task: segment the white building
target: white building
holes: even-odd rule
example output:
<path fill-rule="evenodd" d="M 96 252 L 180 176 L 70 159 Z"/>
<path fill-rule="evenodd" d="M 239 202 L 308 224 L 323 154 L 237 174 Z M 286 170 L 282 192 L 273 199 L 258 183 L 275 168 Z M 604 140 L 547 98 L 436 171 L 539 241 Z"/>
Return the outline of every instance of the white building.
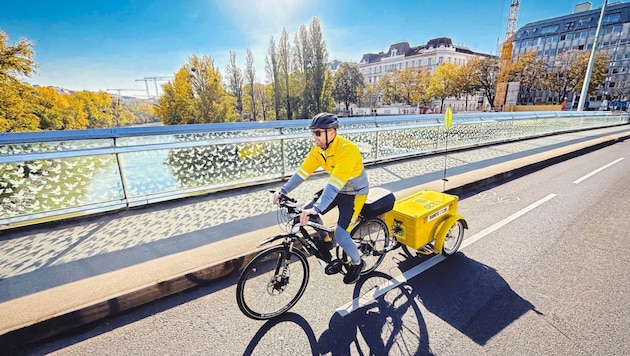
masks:
<path fill-rule="evenodd" d="M 358 66 L 359 70 L 364 76 L 367 84 L 374 85 L 387 73 L 411 67 L 426 68 L 432 73 L 440 63 L 447 62 L 464 65 L 473 57 L 494 57 L 488 54 L 476 53 L 463 46 L 453 45 L 451 38 L 443 37 L 429 40 L 426 44 L 414 47 L 410 46 L 408 42 L 402 42 L 390 45 L 389 50 L 385 52 L 364 54 Z M 490 107 L 485 97 L 481 93 L 468 98 L 468 106 L 466 107 L 466 99 L 447 98 L 444 102 L 444 107 L 450 107 L 455 111 L 473 111 Z M 441 103 L 438 99 L 433 105 L 439 107 Z M 383 102 L 379 97 L 379 107 Z"/>

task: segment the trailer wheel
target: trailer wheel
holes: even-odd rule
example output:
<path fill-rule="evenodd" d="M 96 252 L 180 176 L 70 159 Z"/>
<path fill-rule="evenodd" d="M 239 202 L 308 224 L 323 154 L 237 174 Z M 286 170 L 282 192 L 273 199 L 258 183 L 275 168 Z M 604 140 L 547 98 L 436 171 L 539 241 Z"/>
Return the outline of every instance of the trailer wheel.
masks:
<path fill-rule="evenodd" d="M 442 254 L 446 256 L 450 256 L 456 253 L 462 243 L 464 235 L 464 231 L 465 227 L 462 220 L 457 220 L 451 227 L 448 231 L 445 238 L 442 248 Z"/>

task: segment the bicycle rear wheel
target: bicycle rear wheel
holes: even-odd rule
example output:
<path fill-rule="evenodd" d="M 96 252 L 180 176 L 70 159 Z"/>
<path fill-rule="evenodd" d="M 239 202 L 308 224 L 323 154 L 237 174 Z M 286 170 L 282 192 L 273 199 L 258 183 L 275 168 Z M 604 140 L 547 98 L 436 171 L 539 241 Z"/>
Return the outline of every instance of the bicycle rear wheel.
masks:
<path fill-rule="evenodd" d="M 367 274 L 375 270 L 383 260 L 391 242 L 387 226 L 384 221 L 378 218 L 370 218 L 372 219 L 363 220 L 353 228 L 350 235 L 357 245 L 362 258 L 365 263 L 365 268 L 361 271 L 361 275 Z"/>
<path fill-rule="evenodd" d="M 287 247 L 280 245 L 265 250 L 259 254 L 245 267 L 240 276 L 237 286 L 236 294 L 238 307 L 247 317 L 258 320 L 267 320 L 286 312 L 297 303 L 305 291 L 309 277 L 309 267 L 306 256 L 299 250 L 289 251 Z"/>

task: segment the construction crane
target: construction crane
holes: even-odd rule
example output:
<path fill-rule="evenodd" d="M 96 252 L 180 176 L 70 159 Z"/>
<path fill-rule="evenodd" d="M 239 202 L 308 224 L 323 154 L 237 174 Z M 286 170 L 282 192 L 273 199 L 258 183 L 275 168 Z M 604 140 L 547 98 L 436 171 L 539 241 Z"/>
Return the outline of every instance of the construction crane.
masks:
<path fill-rule="evenodd" d="M 507 93 L 508 81 L 508 77 L 511 61 L 512 63 L 512 56 L 513 42 L 516 31 L 516 24 L 519 10 L 520 0 L 511 0 L 510 10 L 508 20 L 505 39 L 502 45 L 500 60 L 499 71 L 495 95 L 494 106 L 496 108 L 502 107 L 505 103 Z"/>
<path fill-rule="evenodd" d="M 150 98 L 149 88 L 148 83 L 149 81 L 153 81 L 155 85 L 156 95 L 155 94 L 156 99 L 158 95 L 158 89 L 157 82 L 159 81 L 163 81 L 167 80 L 172 79 L 172 77 L 164 76 L 156 76 L 152 77 L 145 77 L 141 79 L 136 79 L 136 81 L 144 81 L 145 83 L 147 96 Z"/>

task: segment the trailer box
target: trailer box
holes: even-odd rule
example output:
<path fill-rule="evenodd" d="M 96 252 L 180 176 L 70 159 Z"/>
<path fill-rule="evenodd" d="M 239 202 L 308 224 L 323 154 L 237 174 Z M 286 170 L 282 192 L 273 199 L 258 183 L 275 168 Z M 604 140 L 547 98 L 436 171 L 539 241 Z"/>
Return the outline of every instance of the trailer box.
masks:
<path fill-rule="evenodd" d="M 396 201 L 392 210 L 384 215 L 385 221 L 390 230 L 390 236 L 394 236 L 399 242 L 408 246 L 414 249 L 418 249 L 434 240 L 436 237 L 437 230 L 442 222 L 452 216 L 457 214 L 457 209 L 458 197 L 453 195 L 427 190 L 426 189 Z"/>

